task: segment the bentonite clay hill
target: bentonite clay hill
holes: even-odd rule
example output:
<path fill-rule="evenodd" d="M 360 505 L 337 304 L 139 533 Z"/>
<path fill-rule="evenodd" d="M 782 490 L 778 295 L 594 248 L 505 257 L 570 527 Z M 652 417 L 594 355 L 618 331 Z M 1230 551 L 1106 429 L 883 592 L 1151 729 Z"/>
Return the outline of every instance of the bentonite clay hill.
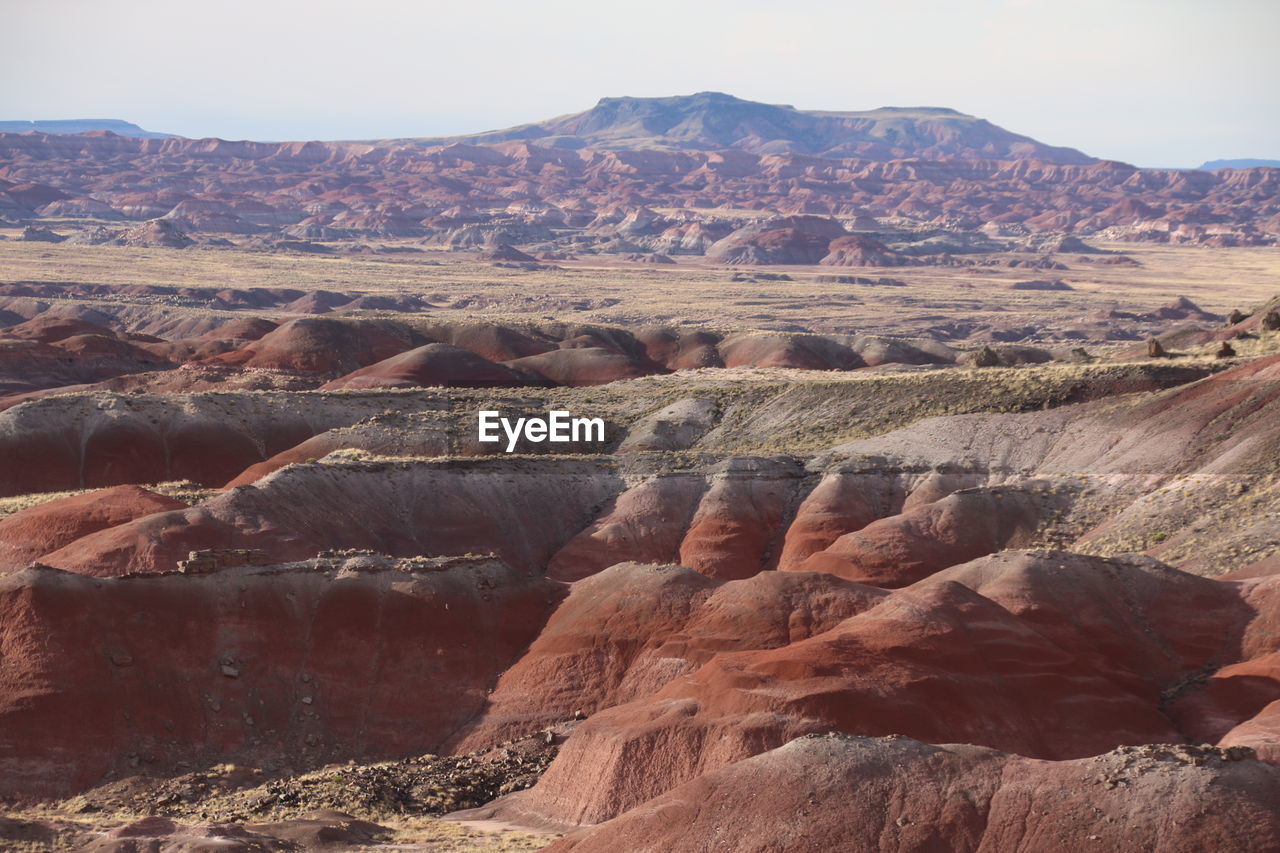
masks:
<path fill-rule="evenodd" d="M 1062 236 L 1103 235 L 1130 241 L 1228 246 L 1274 245 L 1280 232 L 1275 209 L 1280 170 L 1266 167 L 1204 171 L 1140 168 L 1041 143 L 947 108 L 883 109 L 860 113 L 813 113 L 707 93 L 686 98 L 606 99 L 589 112 L 526 127 L 452 140 L 264 143 L 215 139 L 140 139 L 99 132 L 71 135 L 0 133 L 0 220 L 25 229 L 14 236 L 23 241 L 179 249 L 234 246 L 318 253 L 373 250 L 364 240 L 414 240 L 399 250 L 420 251 L 426 246 L 479 252 L 486 261 L 536 265 L 536 259 L 603 254 L 660 262 L 671 254 L 700 255 L 732 229 L 753 224 L 757 212 L 835 216 L 856 231 L 902 243 L 917 263 L 958 264 L 956 257 L 1002 245 L 1065 252 L 1094 251 Z M 847 265 L 867 265 L 868 252 L 828 244 L 803 238 L 799 253 Z M 798 252 L 774 249 L 755 263 L 784 263 Z"/>
<path fill-rule="evenodd" d="M 687 98 L 607 98 L 587 112 L 466 139 L 283 143 L 0 132 L 0 787 L 0 849 L 44 853 L 555 850 L 562 851 L 1276 851 L 1280 831 L 1280 298 L 1275 295 L 1280 169 L 1157 170 L 1091 159 L 941 108 L 821 114 L 705 93 Z"/>
<path fill-rule="evenodd" d="M 2 825 L 11 833 L 93 833 L 73 812 L 130 793 L 132 809 L 171 821 L 130 830 L 173 846 L 207 831 L 181 822 L 202 808 L 268 840 L 313 813 L 264 793 L 244 794 L 233 813 L 220 804 L 237 790 L 303 791 L 320 767 L 435 754 L 483 765 L 533 735 L 556 747 L 532 772 L 519 763 L 486 778 L 497 800 L 456 817 L 567 833 L 557 849 L 928 849 L 1205 849 L 1264 851 L 1274 843 L 1280 788 L 1278 498 L 1280 355 L 1223 364 L 992 368 L 818 380 L 797 369 L 778 384 L 668 375 L 588 387 L 512 390 L 317 392 L 307 418 L 338 418 L 325 448 L 192 505 L 131 485 L 48 501 L 1 519 L 0 731 L 0 795 L 17 805 L 63 801 L 56 811 Z M 474 405 L 491 393 L 515 406 L 594 405 L 613 436 L 565 455 L 465 455 L 455 443 Z M 204 417 L 262 431 L 281 405 L 255 394 L 253 406 L 223 394 L 206 399 Z M 356 813 L 376 849 L 389 818 L 425 808 L 426 787 L 407 799 Z M 178 395 L 122 402 L 121 425 L 150 423 L 163 405 L 189 409 L 197 400 Z M 854 411 L 892 411 L 903 411 L 851 441 L 825 430 Z M 6 416 L 82 405 L 90 421 L 106 398 L 92 394 L 25 402 Z M 1004 390 L 1013 412 L 965 400 L 1018 379 Z M 218 778 L 218 787 L 164 781 L 195 772 Z M 773 452 L 748 451 L 753 428 L 776 443 Z M 241 778 L 208 770 L 228 763 L 257 769 Z M 355 819 L 345 812 L 314 819 L 326 827 Z"/>

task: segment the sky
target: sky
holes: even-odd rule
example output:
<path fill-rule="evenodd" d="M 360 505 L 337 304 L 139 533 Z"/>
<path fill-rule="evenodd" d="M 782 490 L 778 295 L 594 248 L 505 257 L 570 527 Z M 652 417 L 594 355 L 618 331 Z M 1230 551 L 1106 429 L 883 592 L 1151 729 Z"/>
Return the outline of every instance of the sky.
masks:
<path fill-rule="evenodd" d="M 1280 158 L 1280 0 L 895 0 L 834 2 L 733 0 L 654 0 L 626 3 L 573 0 L 450 2 L 394 0 L 0 0 L 0 120 L 117 118 L 182 136 L 269 140 L 394 138 L 481 132 L 587 109 L 604 96 L 672 96 L 710 90 L 803 109 L 858 110 L 887 106 L 945 106 L 985 118 L 1009 130 L 1100 157 L 1153 167 L 1192 167 L 1212 158 Z"/>

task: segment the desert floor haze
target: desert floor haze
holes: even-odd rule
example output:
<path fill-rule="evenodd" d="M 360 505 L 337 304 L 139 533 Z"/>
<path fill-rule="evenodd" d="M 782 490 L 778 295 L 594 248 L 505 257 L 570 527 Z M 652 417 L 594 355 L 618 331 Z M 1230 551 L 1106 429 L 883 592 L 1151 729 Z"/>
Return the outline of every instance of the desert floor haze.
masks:
<path fill-rule="evenodd" d="M 780 851 L 1277 851 L 1280 815 L 1280 168 L 1142 169 L 1040 141 L 941 106 L 824 113 L 704 92 L 663 98 L 606 97 L 590 110 L 483 134 L 348 142 L 233 142 L 40 124 L 0 133 L 0 847 L 17 851 Z M 483 412 L 534 422 L 555 411 L 603 426 L 563 440 L 482 441 Z"/>

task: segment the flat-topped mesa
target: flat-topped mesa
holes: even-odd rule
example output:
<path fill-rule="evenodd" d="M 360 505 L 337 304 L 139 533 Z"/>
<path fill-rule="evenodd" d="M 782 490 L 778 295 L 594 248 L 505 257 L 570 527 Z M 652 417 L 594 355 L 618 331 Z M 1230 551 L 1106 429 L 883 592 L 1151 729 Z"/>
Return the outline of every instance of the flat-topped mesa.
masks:
<path fill-rule="evenodd" d="M 220 569 L 241 566 L 261 566 L 270 564 L 270 559 L 266 551 L 261 549 L 203 549 L 190 551 L 186 560 L 178 560 L 176 565 L 179 572 L 186 574 L 207 574 L 215 572 Z"/>

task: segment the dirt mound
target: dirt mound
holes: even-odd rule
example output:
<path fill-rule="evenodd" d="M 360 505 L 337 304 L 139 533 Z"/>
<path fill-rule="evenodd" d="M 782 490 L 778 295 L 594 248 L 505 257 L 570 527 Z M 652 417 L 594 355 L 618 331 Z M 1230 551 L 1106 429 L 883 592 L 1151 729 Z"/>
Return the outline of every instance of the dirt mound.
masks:
<path fill-rule="evenodd" d="M 576 584 L 527 653 L 501 677 L 483 716 L 465 730 L 456 749 L 477 749 L 539 728 L 560 719 L 593 714 L 598 710 L 648 696 L 670 682 L 696 670 L 719 652 L 775 648 L 816 635 L 870 606 L 887 593 L 825 575 L 764 573 L 740 581 L 717 581 L 684 567 L 623 563 Z"/>
<path fill-rule="evenodd" d="M 818 262 L 827 252 L 828 244 L 846 233 L 836 220 L 813 216 L 794 216 L 768 220 L 743 226 L 707 247 L 705 257 L 713 263 L 753 265 L 778 264 L 812 264 Z"/>
<path fill-rule="evenodd" d="M 907 256 L 890 249 L 874 238 L 864 235 L 847 235 L 831 241 L 827 251 L 817 262 L 824 266 L 863 267 L 892 267 L 910 265 L 919 262 Z"/>
<path fill-rule="evenodd" d="M 184 248 L 194 245 L 195 241 L 175 222 L 163 219 L 153 219 L 125 230 L 122 234 L 113 241 L 115 245 L 154 248 L 158 247 L 169 248 Z"/>
<path fill-rule="evenodd" d="M 390 322 L 309 317 L 288 321 L 240 350 L 211 358 L 209 363 L 330 375 L 334 378 L 402 353 L 427 342 L 405 327 Z"/>
<path fill-rule="evenodd" d="M 49 501 L 19 512 L 0 520 L 0 571 L 9 571 L 24 567 L 40 556 L 58 549 L 88 534 L 152 514 L 179 509 L 187 506 L 183 502 L 131 485 L 122 486 Z"/>
<path fill-rule="evenodd" d="M 717 349 L 721 336 L 704 331 L 690 332 L 658 327 L 641 329 L 636 332 L 636 339 L 644 349 L 646 356 L 651 360 L 671 370 L 724 366 Z"/>
<path fill-rule="evenodd" d="M 1195 321 L 1207 323 L 1219 323 L 1223 321 L 1224 316 L 1204 311 L 1197 305 L 1185 297 L 1180 296 L 1168 304 L 1151 312 L 1150 316 L 1160 319 L 1186 321 Z"/>
<path fill-rule="evenodd" d="M 24 322 L 3 329 L 3 337 L 30 340 L 51 344 L 77 335 L 95 335 L 115 337 L 115 332 L 99 324 L 82 319 L 67 317 L 40 315 Z"/>
<path fill-rule="evenodd" d="M 507 367 L 486 360 L 465 349 L 448 344 L 437 343 L 423 346 L 370 365 L 323 385 L 320 390 L 372 388 L 441 387 L 508 387 L 523 384 L 519 374 Z"/>
<path fill-rule="evenodd" d="M 489 323 L 441 323 L 426 326 L 426 334 L 433 339 L 465 349 L 491 362 L 504 362 L 548 352 L 556 349 L 556 343 L 505 325 Z"/>
<path fill-rule="evenodd" d="M 987 561 L 901 590 L 823 633 L 773 650 L 722 654 L 648 697 L 599 712 L 584 723 L 525 802 L 531 810 L 565 823 L 594 823 L 620 813 L 679 782 L 808 733 L 835 730 L 864 735 L 903 734 L 936 743 L 966 741 L 1037 757 L 1064 759 L 1095 754 L 1120 745 L 1182 740 L 1182 735 L 1159 710 L 1162 692 L 1213 660 L 1221 647 L 1206 647 L 1223 634 L 1241 630 L 1243 607 L 1230 605 L 1233 591 L 1165 569 L 1074 557 L 1073 570 L 1089 583 L 1072 593 L 1073 580 L 1054 571 L 1063 559 L 1053 554 L 1029 555 L 1011 564 Z M 1178 635 L 1189 613 L 1195 627 L 1180 647 L 1167 648 L 1159 638 Z M 1100 607 L 1097 625 L 1075 623 L 1084 597 L 1088 613 Z M 1229 605 L 1211 616 L 1194 613 L 1209 602 Z M 623 761 L 643 764 L 643 776 L 629 771 Z M 1053 584 L 1062 584 L 1069 596 L 1054 595 Z"/>
<path fill-rule="evenodd" d="M 537 263 L 537 259 L 530 255 L 517 249 L 506 243 L 499 243 L 485 249 L 476 256 L 478 260 L 497 262 L 532 263 Z"/>
<path fill-rule="evenodd" d="M 0 332 L 0 397 L 92 383 L 129 374 L 167 369 L 174 366 L 164 355 L 148 350 L 146 344 L 137 345 L 91 323 L 43 316 Z M 84 333 L 80 330 L 98 328 L 99 332 Z M 51 343 L 42 342 L 39 338 L 53 338 Z"/>
<path fill-rule="evenodd" d="M 1095 757 L 1061 762 L 1039 761 L 976 746 L 926 744 L 907 738 L 865 738 L 813 735 L 697 778 L 607 823 L 570 835 L 547 849 L 558 853 L 626 850 L 682 853 L 707 850 L 920 850 L 941 847 L 955 851 L 1035 849 L 1077 849 L 1198 851 L 1205 849 L 1254 853 L 1269 849 L 1280 827 L 1280 814 L 1271 806 L 1280 795 L 1280 771 L 1230 751 L 1180 746 L 1126 747 Z"/>
<path fill-rule="evenodd" d="M 961 491 L 894 516 L 875 520 L 838 538 L 794 567 L 800 570 L 829 572 L 856 581 L 884 587 L 900 587 L 933 574 L 942 569 L 1008 547 L 1019 547 L 1028 543 L 1052 504 L 1047 484 L 1039 490 L 1027 484 L 1016 489 L 976 489 Z"/>
<path fill-rule="evenodd" d="M 547 568 L 548 577 L 570 581 L 590 576 L 615 564 L 629 560 L 659 564 L 676 562 L 690 522 L 707 487 L 704 477 L 692 473 L 651 478 L 628 489 L 611 502 L 587 527 L 575 536 L 551 558 Z"/>
<path fill-rule="evenodd" d="M 801 472 L 792 460 L 739 457 L 723 463 L 711 472 L 708 489 L 701 499 L 680 545 L 678 562 L 710 576 L 723 579 L 747 578 L 771 566 L 774 542 L 781 537 L 790 504 L 801 480 Z"/>
<path fill-rule="evenodd" d="M 505 362 L 512 369 L 559 385 L 576 386 L 597 385 L 659 373 L 667 371 L 657 365 L 604 347 L 575 347 L 554 350 Z"/>
<path fill-rule="evenodd" d="M 254 464 L 292 447 L 320 432 L 357 422 L 392 405 L 413 409 L 420 404 L 370 392 L 358 397 L 316 394 L 302 397 L 275 390 L 258 393 L 203 393 L 186 396 L 97 393 L 34 400 L 0 413 L 0 457 L 10 463 L 0 467 L 0 496 L 188 479 L 207 486 L 220 486 Z"/>
<path fill-rule="evenodd" d="M 866 362 L 848 347 L 830 339 L 814 335 L 746 332 L 728 336 L 717 347 L 726 367 L 744 366 L 793 368 L 815 370 L 850 370 L 866 366 Z"/>
<path fill-rule="evenodd" d="M 1009 290 L 1038 291 L 1069 291 L 1075 289 L 1062 280 L 1055 279 L 1053 280 L 1032 280 L 1016 282 L 1009 285 Z"/>
<path fill-rule="evenodd" d="M 352 295 L 320 290 L 309 293 L 283 306 L 283 310 L 291 313 L 314 314 L 322 314 L 331 312 L 335 309 L 350 304 L 353 300 Z"/>

